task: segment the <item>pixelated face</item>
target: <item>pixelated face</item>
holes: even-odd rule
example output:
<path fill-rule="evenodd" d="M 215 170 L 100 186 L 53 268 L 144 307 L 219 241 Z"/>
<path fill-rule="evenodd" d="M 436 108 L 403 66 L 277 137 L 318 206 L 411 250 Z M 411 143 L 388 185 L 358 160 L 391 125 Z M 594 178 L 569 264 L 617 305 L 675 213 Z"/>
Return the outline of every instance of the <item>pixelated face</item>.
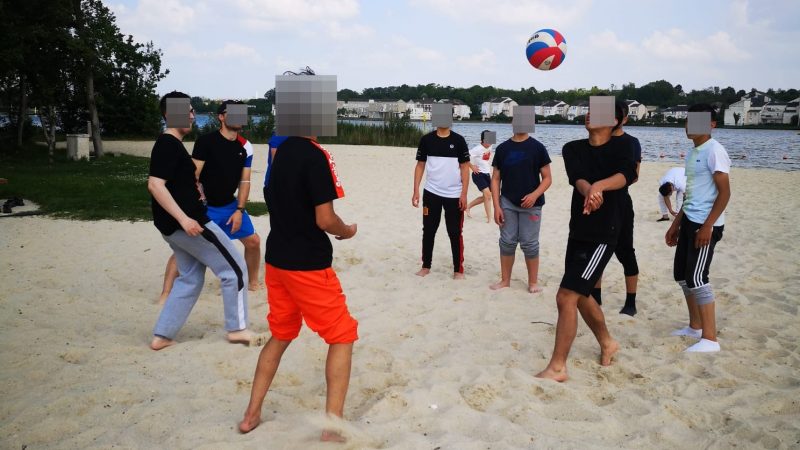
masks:
<path fill-rule="evenodd" d="M 194 119 L 194 112 L 190 104 L 190 98 L 166 98 L 166 124 L 167 128 L 173 128 L 182 129 L 191 128 L 191 125 Z"/>
<path fill-rule="evenodd" d="M 277 75 L 275 87 L 276 103 L 276 134 L 284 136 L 336 136 L 337 132 L 336 112 L 337 102 L 337 79 L 335 75 Z"/>
<path fill-rule="evenodd" d="M 692 138 L 696 136 L 710 135 L 712 128 L 711 111 L 703 111 L 701 112 L 688 112 L 687 121 L 685 126 L 687 137 Z"/>
<path fill-rule="evenodd" d="M 446 104 L 436 103 L 432 105 L 432 123 L 434 127 L 439 128 L 451 128 L 453 121 L 452 113 L 453 115 L 453 106 L 450 104 Z"/>
<path fill-rule="evenodd" d="M 492 145 L 496 144 L 497 137 L 496 136 L 496 132 L 494 131 L 489 131 L 484 133 L 483 143 L 485 144 Z"/>
<path fill-rule="evenodd" d="M 512 123 L 513 133 L 517 134 L 524 133 L 533 133 L 535 126 L 535 111 L 534 106 L 528 106 L 518 105 L 513 107 L 513 114 Z"/>
<path fill-rule="evenodd" d="M 223 115 L 222 119 L 227 127 L 236 128 L 240 128 L 247 124 L 248 120 L 247 111 L 247 105 L 241 104 L 228 104 L 226 107 L 226 111 Z"/>
<path fill-rule="evenodd" d="M 615 96 L 590 96 L 589 112 L 586 117 L 586 129 L 592 129 L 604 127 L 612 127 L 616 125 L 615 110 Z"/>

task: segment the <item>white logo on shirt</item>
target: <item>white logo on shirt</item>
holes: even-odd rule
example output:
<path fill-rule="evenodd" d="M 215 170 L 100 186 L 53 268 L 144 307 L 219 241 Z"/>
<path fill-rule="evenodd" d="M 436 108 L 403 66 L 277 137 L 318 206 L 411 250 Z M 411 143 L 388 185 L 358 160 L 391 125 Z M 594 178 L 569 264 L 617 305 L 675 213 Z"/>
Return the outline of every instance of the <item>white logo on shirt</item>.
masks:
<path fill-rule="evenodd" d="M 453 149 L 454 148 L 454 144 L 450 144 L 450 148 Z"/>

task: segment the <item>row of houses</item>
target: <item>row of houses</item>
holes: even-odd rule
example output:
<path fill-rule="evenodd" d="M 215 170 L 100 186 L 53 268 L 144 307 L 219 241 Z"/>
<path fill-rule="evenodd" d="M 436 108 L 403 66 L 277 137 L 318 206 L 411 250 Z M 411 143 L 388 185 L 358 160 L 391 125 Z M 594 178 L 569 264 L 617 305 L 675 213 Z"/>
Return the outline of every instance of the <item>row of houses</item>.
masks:
<path fill-rule="evenodd" d="M 441 99 L 437 101 L 428 99 L 412 100 L 406 101 L 360 101 L 338 102 L 339 115 L 345 117 L 383 119 L 390 117 L 399 117 L 407 113 L 411 120 L 431 120 L 431 104 L 438 103 L 453 104 L 453 117 L 457 120 L 468 119 L 472 114 L 471 108 L 459 100 L 453 99 Z M 728 107 L 724 114 L 724 126 L 737 126 L 771 124 L 790 124 L 797 115 L 800 98 L 787 102 L 776 102 L 764 93 L 753 91 Z M 665 119 L 686 119 L 688 115 L 688 105 L 680 105 L 664 108 L 653 106 L 647 106 L 635 100 L 625 100 L 629 110 L 629 119 L 637 121 L 652 118 L 659 113 Z M 572 105 L 560 100 L 550 100 L 534 106 L 536 114 L 542 116 L 560 116 L 571 121 L 588 113 L 589 101 L 580 101 Z M 513 108 L 519 104 L 509 97 L 497 97 L 482 103 L 480 113 L 483 121 L 502 114 L 508 117 L 513 117 Z"/>

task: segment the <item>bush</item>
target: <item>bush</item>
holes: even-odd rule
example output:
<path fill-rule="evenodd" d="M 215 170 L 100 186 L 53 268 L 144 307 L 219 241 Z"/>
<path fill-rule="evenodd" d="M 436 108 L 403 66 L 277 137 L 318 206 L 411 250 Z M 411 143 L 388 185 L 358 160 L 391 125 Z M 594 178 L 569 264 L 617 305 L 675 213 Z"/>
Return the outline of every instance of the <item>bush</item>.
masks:
<path fill-rule="evenodd" d="M 411 123 L 407 117 L 389 119 L 381 125 L 359 124 L 344 122 L 339 122 L 337 126 L 337 137 L 320 137 L 320 143 L 335 144 L 366 145 L 416 147 L 423 133 L 418 127 Z"/>

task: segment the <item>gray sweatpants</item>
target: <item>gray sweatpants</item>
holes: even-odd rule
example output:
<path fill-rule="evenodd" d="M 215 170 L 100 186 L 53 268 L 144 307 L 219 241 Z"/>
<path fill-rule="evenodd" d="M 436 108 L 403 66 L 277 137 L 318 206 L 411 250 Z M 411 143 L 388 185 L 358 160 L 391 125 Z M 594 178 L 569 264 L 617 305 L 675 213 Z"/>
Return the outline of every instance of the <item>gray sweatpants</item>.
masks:
<path fill-rule="evenodd" d="M 541 206 L 536 206 L 529 208 L 524 208 L 515 205 L 505 197 L 501 196 L 500 202 L 504 215 L 504 224 L 500 229 L 500 235 L 499 244 L 501 256 L 510 256 L 515 255 L 517 244 L 519 244 L 526 259 L 533 259 L 539 257 L 539 238 L 541 219 Z"/>
<path fill-rule="evenodd" d="M 210 268 L 221 282 L 225 321 L 225 329 L 230 332 L 245 329 L 248 323 L 247 290 L 248 281 L 245 260 L 228 237 L 214 222 L 210 221 L 202 225 L 204 229 L 201 235 L 194 237 L 188 235 L 181 229 L 168 236 L 162 236 L 174 251 L 179 272 L 178 276 L 162 309 L 153 331 L 154 335 L 173 340 L 186 321 L 201 292 L 204 282 L 206 267 Z"/>

